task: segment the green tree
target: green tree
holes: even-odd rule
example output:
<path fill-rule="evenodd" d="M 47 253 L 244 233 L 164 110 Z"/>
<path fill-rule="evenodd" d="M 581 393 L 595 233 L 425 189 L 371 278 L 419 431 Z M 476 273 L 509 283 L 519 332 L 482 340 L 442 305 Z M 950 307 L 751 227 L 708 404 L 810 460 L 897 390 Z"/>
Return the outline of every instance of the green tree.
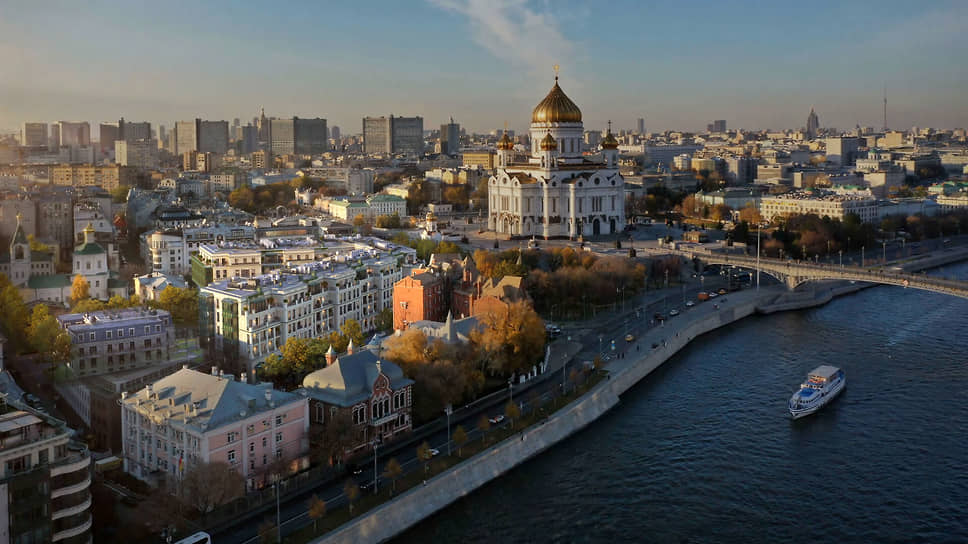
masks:
<path fill-rule="evenodd" d="M 73 306 L 72 311 L 75 313 L 89 313 L 109 309 L 105 302 L 95 299 L 86 298 L 81 300 Z"/>
<path fill-rule="evenodd" d="M 505 405 L 505 415 L 508 419 L 512 430 L 514 429 L 516 419 L 520 418 L 521 415 L 520 410 L 514 402 L 510 401 Z"/>
<path fill-rule="evenodd" d="M 90 285 L 87 279 L 79 274 L 74 276 L 72 284 L 70 299 L 72 305 L 75 305 L 82 300 L 90 298 Z"/>
<path fill-rule="evenodd" d="M 462 425 L 458 425 L 455 430 L 452 438 L 455 444 L 458 448 L 458 457 L 462 457 L 462 446 L 468 441 L 468 437 Z"/>
<path fill-rule="evenodd" d="M 325 367 L 325 354 L 329 346 L 328 342 L 321 338 L 306 338 L 290 337 L 282 347 L 279 354 L 273 354 L 268 357 L 262 367 L 262 375 L 286 390 L 301 381 L 304 376 L 319 368 Z"/>
<path fill-rule="evenodd" d="M 39 303 L 32 311 L 27 328 L 27 336 L 28 342 L 33 351 L 40 353 L 47 353 L 53 346 L 55 337 L 62 330 L 59 326 L 58 320 L 49 314 L 48 306 Z"/>
<path fill-rule="evenodd" d="M 307 508 L 307 514 L 309 518 L 313 520 L 314 528 L 314 533 L 318 532 L 318 520 L 326 515 L 327 508 L 326 506 L 326 502 L 318 497 L 318 495 L 313 494 L 308 503 Z"/>
<path fill-rule="evenodd" d="M 184 326 L 192 326 L 197 325 L 199 312 L 198 291 L 190 288 L 179 288 L 169 284 L 160 294 L 154 306 L 168 311 L 171 315 L 174 323 Z"/>
<path fill-rule="evenodd" d="M 388 331 L 392 329 L 393 325 L 393 312 L 392 308 L 383 308 L 377 315 L 375 319 L 375 325 L 378 331 Z"/>
<path fill-rule="evenodd" d="M 244 185 L 230 192 L 228 200 L 230 205 L 236 208 L 251 212 L 254 211 L 254 199 L 255 197 L 253 191 L 250 187 Z"/>
<path fill-rule="evenodd" d="M 28 325 L 29 315 L 28 309 L 24 303 L 19 291 L 9 280 L 6 275 L 0 274 L 0 317 L 0 329 L 16 352 L 28 347 L 25 332 Z"/>
<path fill-rule="evenodd" d="M 399 479 L 403 472 L 402 467 L 395 457 L 394 458 L 390 458 L 385 467 L 384 476 L 391 480 L 391 496 L 395 491 L 395 482 Z"/>
<path fill-rule="evenodd" d="M 109 191 L 114 203 L 121 203 L 126 202 L 128 193 L 132 187 L 125 185 L 119 185 L 119 186 Z"/>
<path fill-rule="evenodd" d="M 355 502 L 360 496 L 360 488 L 355 482 L 351 480 L 347 480 L 344 485 L 344 493 L 347 499 L 349 507 L 349 511 L 352 516 L 353 509 Z"/>

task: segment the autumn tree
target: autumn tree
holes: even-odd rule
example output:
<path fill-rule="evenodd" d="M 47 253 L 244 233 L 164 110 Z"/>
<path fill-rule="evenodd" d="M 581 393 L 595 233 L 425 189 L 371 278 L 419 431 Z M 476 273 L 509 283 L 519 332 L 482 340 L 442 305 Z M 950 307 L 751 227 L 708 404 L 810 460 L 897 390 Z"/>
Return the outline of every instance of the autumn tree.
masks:
<path fill-rule="evenodd" d="M 325 354 L 329 347 L 329 342 L 321 338 L 307 338 L 289 337 L 281 349 L 279 354 L 272 354 L 268 356 L 262 368 L 262 375 L 285 389 L 295 386 L 309 373 L 325 366 Z"/>
<path fill-rule="evenodd" d="M 32 312 L 26 332 L 28 342 L 33 351 L 42 354 L 47 361 L 53 364 L 70 358 L 70 335 L 61 328 L 56 318 L 50 314 L 46 305 L 38 304 Z"/>
<path fill-rule="evenodd" d="M 751 203 L 739 211 L 739 220 L 744 221 L 751 225 L 757 225 L 761 224 L 763 220 L 758 207 Z"/>
<path fill-rule="evenodd" d="M 179 496 L 183 501 L 204 514 L 243 495 L 245 487 L 242 475 L 230 465 L 224 462 L 196 463 L 190 466 L 180 483 Z"/>
<path fill-rule="evenodd" d="M 486 414 L 482 414 L 478 421 L 477 427 L 480 431 L 482 435 L 482 441 L 486 444 L 487 435 L 491 427 L 490 421 Z"/>
<path fill-rule="evenodd" d="M 174 323 L 185 326 L 192 326 L 197 325 L 199 313 L 198 291 L 190 288 L 179 288 L 169 284 L 160 294 L 158 299 L 153 305 L 170 313 Z"/>
<path fill-rule="evenodd" d="M 391 480 L 391 496 L 395 491 L 395 482 L 399 479 L 403 472 L 402 467 L 395 457 L 389 459 L 385 466 L 384 477 L 385 477 Z"/>
<path fill-rule="evenodd" d="M 353 225 L 357 227 L 360 227 L 367 223 L 365 215 L 361 213 L 359 213 L 354 217 L 353 221 Z"/>
<path fill-rule="evenodd" d="M 355 502 L 360 497 L 360 488 L 352 479 L 345 481 L 344 488 L 344 493 L 347 499 L 350 514 L 352 515 L 353 509 Z"/>
<path fill-rule="evenodd" d="M 29 313 L 19 291 L 9 280 L 6 275 L 0 274 L 0 317 L 0 330 L 16 352 L 27 347 L 28 341 L 25 332 L 28 325 Z"/>
<path fill-rule="evenodd" d="M 246 185 L 244 185 L 230 192 L 228 199 L 229 204 L 233 207 L 252 212 L 254 209 L 254 193 L 252 189 Z"/>
<path fill-rule="evenodd" d="M 431 453 L 431 449 L 428 442 L 424 441 L 416 448 L 416 453 L 418 460 L 422 461 L 424 464 L 425 473 L 429 470 L 429 462 L 432 457 Z"/>
<path fill-rule="evenodd" d="M 70 299 L 72 305 L 76 304 L 82 300 L 90 298 L 90 285 L 87 279 L 79 274 L 73 278 Z"/>
<path fill-rule="evenodd" d="M 509 400 L 505 407 L 505 417 L 509 420 L 511 428 L 514 429 L 514 423 L 516 419 L 520 418 L 521 414 L 520 410 L 516 403 Z"/>
<path fill-rule="evenodd" d="M 393 325 L 393 308 L 383 308 L 377 315 L 375 319 L 375 326 L 378 331 L 388 331 L 392 329 Z"/>
<path fill-rule="evenodd" d="M 307 508 L 307 514 L 309 518 L 313 520 L 314 528 L 314 533 L 318 532 L 318 520 L 326 515 L 327 508 L 326 505 L 326 501 L 321 499 L 315 494 L 313 494 L 308 503 Z"/>
<path fill-rule="evenodd" d="M 482 363 L 491 373 L 506 376 L 519 372 L 527 372 L 540 358 L 543 352 L 546 338 L 544 323 L 527 301 L 517 301 L 509 303 L 505 309 L 485 313 L 479 316 L 481 326 L 471 332 L 471 340 L 480 350 Z"/>
<path fill-rule="evenodd" d="M 461 450 L 463 445 L 468 441 L 468 437 L 462 425 L 458 425 L 455 430 L 452 438 L 454 443 L 458 448 L 458 457 L 462 457 Z"/>

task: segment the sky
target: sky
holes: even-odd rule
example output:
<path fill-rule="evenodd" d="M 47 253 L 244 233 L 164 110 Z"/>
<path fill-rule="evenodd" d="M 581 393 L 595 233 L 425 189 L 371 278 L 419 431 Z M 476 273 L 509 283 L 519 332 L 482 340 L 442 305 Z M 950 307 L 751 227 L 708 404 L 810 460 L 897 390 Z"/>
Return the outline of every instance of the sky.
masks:
<path fill-rule="evenodd" d="M 847 2 L 818 0 L 809 2 L 694 0 L 690 1 L 460 0 L 194 1 L 0 0 L 0 132 L 17 131 L 23 121 L 87 120 L 95 124 L 120 119 L 166 124 L 194 118 L 251 120 L 263 106 L 268 116 L 323 117 L 347 134 L 360 132 L 363 115 L 422 115 L 427 130 L 452 118 L 470 131 L 489 131 L 507 125 L 525 131 L 533 108 L 553 85 L 553 65 L 559 64 L 561 88 L 581 107 L 586 129 L 604 128 L 610 118 L 616 128 L 631 128 L 643 117 L 647 131 L 701 130 L 714 119 L 726 119 L 729 128 L 774 129 L 803 127 L 812 106 L 825 127 L 881 126 L 884 88 L 888 97 L 889 127 L 968 127 L 968 0 Z"/>

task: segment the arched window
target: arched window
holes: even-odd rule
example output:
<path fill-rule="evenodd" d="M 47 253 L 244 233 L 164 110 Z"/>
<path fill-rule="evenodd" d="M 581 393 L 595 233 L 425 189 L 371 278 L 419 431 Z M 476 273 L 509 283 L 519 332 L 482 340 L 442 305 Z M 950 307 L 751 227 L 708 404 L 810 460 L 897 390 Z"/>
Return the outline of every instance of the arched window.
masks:
<path fill-rule="evenodd" d="M 24 259 L 24 252 L 23 247 L 24 246 L 18 245 L 15 250 L 15 259 Z"/>

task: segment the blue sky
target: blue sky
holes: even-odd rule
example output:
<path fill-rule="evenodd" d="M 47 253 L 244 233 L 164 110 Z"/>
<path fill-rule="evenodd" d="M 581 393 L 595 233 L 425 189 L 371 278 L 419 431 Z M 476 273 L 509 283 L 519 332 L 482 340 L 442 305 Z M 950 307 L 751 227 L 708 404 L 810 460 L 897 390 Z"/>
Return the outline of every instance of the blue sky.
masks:
<path fill-rule="evenodd" d="M 348 1 L 102 2 L 0 0 L 0 129 L 16 129 L 23 120 L 145 120 L 170 125 L 177 119 L 252 119 L 263 105 L 270 116 L 323 116 L 346 133 L 359 132 L 362 115 L 423 115 L 426 129 L 452 117 L 471 130 L 526 128 L 531 109 L 553 83 L 552 64 L 561 64 L 561 85 L 583 110 L 586 128 L 602 127 L 609 118 L 620 128 L 633 128 L 636 118 L 645 117 L 647 130 L 699 130 L 713 119 L 726 119 L 730 127 L 779 128 L 802 126 L 812 105 L 826 127 L 880 126 L 882 88 L 887 84 L 890 126 L 968 127 L 968 5 L 967 1 L 895 2 L 692 1 L 687 3 L 639 1 L 412 0 L 379 2 Z"/>

